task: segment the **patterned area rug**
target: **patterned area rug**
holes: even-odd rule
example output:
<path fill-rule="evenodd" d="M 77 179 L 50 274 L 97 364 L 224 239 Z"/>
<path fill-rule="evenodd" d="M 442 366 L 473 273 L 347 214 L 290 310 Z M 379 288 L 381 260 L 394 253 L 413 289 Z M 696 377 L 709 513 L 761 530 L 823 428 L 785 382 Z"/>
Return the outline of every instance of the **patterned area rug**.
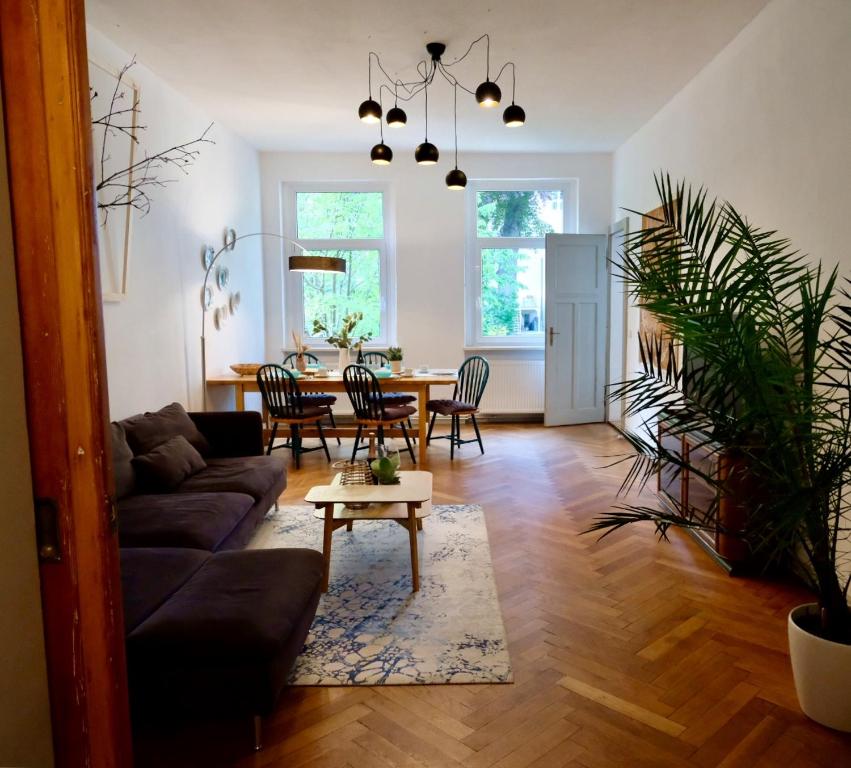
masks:
<path fill-rule="evenodd" d="M 357 521 L 351 533 L 341 527 L 334 534 L 329 592 L 323 596 L 304 650 L 291 676 L 291 685 L 338 685 L 504 683 L 513 680 L 508 650 L 494 579 L 484 515 L 480 506 L 434 506 L 419 535 L 421 591 L 411 593 L 410 553 L 407 529 L 391 521 Z M 313 508 L 293 506 L 270 512 L 249 546 L 253 548 L 298 547 L 322 548 L 322 521 L 313 516 Z"/>

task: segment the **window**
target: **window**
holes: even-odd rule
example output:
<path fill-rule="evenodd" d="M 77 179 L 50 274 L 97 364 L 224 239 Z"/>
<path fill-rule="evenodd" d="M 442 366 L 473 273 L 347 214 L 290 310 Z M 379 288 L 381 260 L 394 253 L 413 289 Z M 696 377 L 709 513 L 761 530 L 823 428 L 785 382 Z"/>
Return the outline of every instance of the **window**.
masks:
<path fill-rule="evenodd" d="M 372 344 L 386 346 L 394 339 L 393 318 L 394 306 L 391 251 L 388 236 L 388 209 L 385 191 L 373 185 L 361 184 L 287 185 L 283 194 L 285 236 L 296 240 L 313 254 L 344 258 L 348 264 L 346 274 L 313 272 L 287 274 L 287 340 L 291 330 L 299 332 L 321 350 L 322 339 L 312 337 L 313 321 L 320 318 L 327 327 L 336 329 L 344 316 L 357 311 L 363 312 L 364 318 L 356 331 L 360 333 L 372 332 Z"/>
<path fill-rule="evenodd" d="M 473 183 L 468 189 L 469 225 L 467 264 L 467 340 L 469 346 L 542 346 L 544 320 L 545 234 L 567 232 L 570 207 L 569 183 L 505 181 Z"/>

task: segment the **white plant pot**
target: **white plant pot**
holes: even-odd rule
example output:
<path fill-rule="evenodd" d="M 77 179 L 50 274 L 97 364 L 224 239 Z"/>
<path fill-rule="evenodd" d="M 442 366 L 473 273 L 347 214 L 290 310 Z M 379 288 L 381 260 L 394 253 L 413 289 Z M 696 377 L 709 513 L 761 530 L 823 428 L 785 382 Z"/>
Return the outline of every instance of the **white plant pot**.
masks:
<path fill-rule="evenodd" d="M 797 695 L 802 711 L 813 720 L 821 724 L 840 731 L 851 732 L 851 646 L 823 639 L 803 630 L 794 619 L 818 613 L 818 606 L 812 603 L 799 606 L 790 612 L 787 623 L 791 662 Z"/>
<path fill-rule="evenodd" d="M 339 348 L 338 363 L 338 370 L 342 373 L 345 369 L 350 363 L 350 353 L 349 349 L 343 348 Z"/>
<path fill-rule="evenodd" d="M 398 360 L 391 360 L 390 363 L 391 371 L 394 373 L 400 373 L 402 369 L 402 362 L 404 361 Z"/>

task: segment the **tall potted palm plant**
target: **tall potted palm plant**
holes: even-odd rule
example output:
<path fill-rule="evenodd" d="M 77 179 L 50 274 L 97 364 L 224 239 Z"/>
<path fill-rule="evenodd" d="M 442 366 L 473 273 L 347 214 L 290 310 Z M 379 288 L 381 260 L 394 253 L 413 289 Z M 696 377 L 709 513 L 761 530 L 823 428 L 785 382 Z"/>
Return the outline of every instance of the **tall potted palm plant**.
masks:
<path fill-rule="evenodd" d="M 840 573 L 851 524 L 848 484 L 851 479 L 851 296 L 837 284 L 837 270 L 828 273 L 789 247 L 788 241 L 750 224 L 732 205 L 708 199 L 707 193 L 660 176 L 655 179 L 663 215 L 627 237 L 619 269 L 635 302 L 661 322 L 665 338 L 641 344 L 643 370 L 615 387 L 609 397 L 623 401 L 630 426 L 622 431 L 633 450 L 627 459 L 633 462 L 622 492 L 646 482 L 661 469 L 690 472 L 716 489 L 716 498 L 734 494 L 745 514 L 744 523 L 723 533 L 741 539 L 762 564 L 783 563 L 796 569 L 818 601 L 792 610 L 788 623 L 794 678 L 803 711 L 823 724 L 851 732 L 851 612 L 848 602 L 850 577 Z M 624 502 L 598 516 L 589 529 L 607 534 L 627 524 L 650 520 L 663 538 L 669 526 L 716 529 L 718 504 L 702 512 L 669 495 L 664 505 Z M 723 479 L 672 447 L 656 427 L 662 418 L 668 435 L 697 435 L 702 455 L 723 452 L 735 456 L 735 470 Z"/>

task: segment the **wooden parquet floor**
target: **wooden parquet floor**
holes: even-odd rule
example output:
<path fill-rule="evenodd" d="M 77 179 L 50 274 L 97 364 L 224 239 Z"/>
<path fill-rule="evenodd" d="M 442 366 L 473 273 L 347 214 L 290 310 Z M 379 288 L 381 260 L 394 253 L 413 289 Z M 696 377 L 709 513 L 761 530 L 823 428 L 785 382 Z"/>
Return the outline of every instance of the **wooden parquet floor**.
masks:
<path fill-rule="evenodd" d="M 513 685 L 296 688 L 284 691 L 277 712 L 266 721 L 263 752 L 250 753 L 250 723 L 226 723 L 139 738 L 139 765 L 218 765 L 242 768 L 596 768 L 606 766 L 794 768 L 851 766 L 851 737 L 818 726 L 804 717 L 797 706 L 786 649 L 785 626 L 787 610 L 810 597 L 796 586 L 728 577 L 685 533 L 673 532 L 669 543 L 658 543 L 650 527 L 634 527 L 599 541 L 581 533 L 596 512 L 612 503 L 623 472 L 621 467 L 603 469 L 608 457 L 624 450 L 624 442 L 606 425 L 559 428 L 495 425 L 484 429 L 485 457 L 472 444 L 450 465 L 446 441 L 435 443 L 430 461 L 437 503 L 480 503 L 485 509 L 499 593 L 515 675 Z M 317 452 L 305 458 L 302 471 L 292 473 L 282 503 L 300 503 L 307 489 L 328 477 L 328 466 Z"/>

